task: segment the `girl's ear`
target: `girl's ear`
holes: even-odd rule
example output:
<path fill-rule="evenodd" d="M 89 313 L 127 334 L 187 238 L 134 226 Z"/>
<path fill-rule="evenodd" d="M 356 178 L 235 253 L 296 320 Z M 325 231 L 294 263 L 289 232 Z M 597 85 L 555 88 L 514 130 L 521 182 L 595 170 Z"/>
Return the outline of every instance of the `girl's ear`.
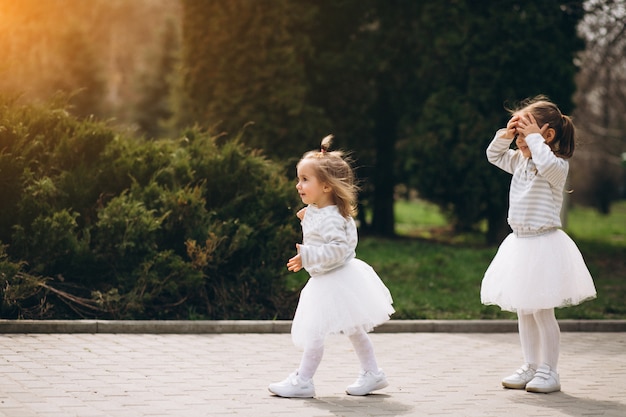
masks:
<path fill-rule="evenodd" d="M 544 134 L 543 136 L 544 136 L 546 143 L 550 143 L 555 139 L 556 133 L 555 129 L 553 128 L 548 128 Z"/>
<path fill-rule="evenodd" d="M 332 191 L 332 187 L 329 184 L 325 183 L 324 182 L 323 188 L 323 192 L 330 192 Z"/>

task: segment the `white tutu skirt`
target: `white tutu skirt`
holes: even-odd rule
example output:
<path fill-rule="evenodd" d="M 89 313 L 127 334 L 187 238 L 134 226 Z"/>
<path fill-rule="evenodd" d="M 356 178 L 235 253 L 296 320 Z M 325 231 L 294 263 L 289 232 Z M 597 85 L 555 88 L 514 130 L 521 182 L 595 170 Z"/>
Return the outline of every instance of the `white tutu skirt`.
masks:
<path fill-rule="evenodd" d="M 483 278 L 481 290 L 481 300 L 483 304 L 496 304 L 506 311 L 533 310 L 571 306 L 596 297 L 595 286 L 578 247 L 566 233 L 559 229 L 539 236 L 521 238 L 511 234 L 503 241 Z"/>
<path fill-rule="evenodd" d="M 291 333 L 294 344 L 303 348 L 324 339 L 327 335 L 341 333 L 349 335 L 359 330 L 370 331 L 376 326 L 388 320 L 395 310 L 392 306 L 393 301 L 390 292 L 372 268 L 362 260 L 352 259 L 345 265 L 327 273 L 311 277 L 301 292 L 299 301 L 292 324 Z"/>

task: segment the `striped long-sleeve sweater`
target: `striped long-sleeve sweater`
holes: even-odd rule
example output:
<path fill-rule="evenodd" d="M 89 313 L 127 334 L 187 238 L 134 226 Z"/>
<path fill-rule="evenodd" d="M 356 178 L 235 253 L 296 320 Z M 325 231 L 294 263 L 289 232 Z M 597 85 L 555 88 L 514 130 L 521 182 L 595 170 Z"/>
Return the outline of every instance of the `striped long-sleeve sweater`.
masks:
<path fill-rule="evenodd" d="M 560 213 L 563 201 L 563 193 L 568 173 L 569 165 L 566 160 L 555 155 L 540 134 L 530 134 L 525 139 L 533 157 L 527 158 L 522 155 L 521 151 L 508 149 L 512 140 L 501 138 L 505 131 L 503 129 L 498 131 L 486 151 L 487 157 L 490 162 L 505 171 L 514 175 L 510 185 L 508 222 L 516 236 L 524 237 L 539 235 L 561 227 Z"/>
<path fill-rule="evenodd" d="M 345 219 L 339 212 L 337 206 L 333 205 L 322 208 L 312 205 L 308 205 L 302 222 L 303 242 L 300 246 L 300 251 L 303 267 L 313 276 L 328 272 L 341 266 L 355 257 L 355 250 L 358 240 L 357 230 L 354 220 L 350 217 Z"/>

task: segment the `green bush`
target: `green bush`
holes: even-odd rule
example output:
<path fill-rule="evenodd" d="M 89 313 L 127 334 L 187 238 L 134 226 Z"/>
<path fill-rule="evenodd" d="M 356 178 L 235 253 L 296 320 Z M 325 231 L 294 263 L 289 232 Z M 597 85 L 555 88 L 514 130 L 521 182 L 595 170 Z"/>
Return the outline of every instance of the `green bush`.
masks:
<path fill-rule="evenodd" d="M 287 316 L 293 311 L 296 295 L 285 288 L 285 265 L 299 236 L 298 224 L 294 214 L 298 207 L 297 194 L 279 166 L 234 140 L 219 145 L 209 133 L 190 128 L 180 139 L 153 141 L 124 137 L 100 121 L 75 119 L 52 103 L 45 107 L 19 106 L 12 100 L 0 99 L 0 160 L 1 196 L 6 203 L 0 206 L 0 242 L 5 243 L 0 258 L 0 294 L 3 300 L 2 317 L 63 318 L 90 317 L 136 319 L 174 319 L 197 318 L 220 319 L 264 319 Z"/>
<path fill-rule="evenodd" d="M 24 272 L 25 266 L 24 262 L 14 262 L 10 260 L 6 252 L 6 245 L 0 245 L 0 282 L 2 286 L 0 289 L 0 309 L 1 317 L 38 317 L 42 318 L 47 316 L 48 308 L 48 304 L 45 299 L 45 291 L 44 287 L 46 280 L 29 275 Z"/>

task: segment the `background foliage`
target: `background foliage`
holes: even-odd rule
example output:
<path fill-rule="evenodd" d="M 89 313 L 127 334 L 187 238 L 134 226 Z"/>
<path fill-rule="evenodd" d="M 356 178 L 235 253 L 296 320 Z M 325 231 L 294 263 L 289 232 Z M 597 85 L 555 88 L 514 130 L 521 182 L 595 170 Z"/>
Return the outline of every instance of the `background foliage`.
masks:
<path fill-rule="evenodd" d="M 395 0 L 290 1 L 138 0 L 52 0 L 44 2 L 0 0 L 0 49 L 5 53 L 0 69 L 0 90 L 23 100 L 49 99 L 60 90 L 71 94 L 69 111 L 80 116 L 93 115 L 150 138 L 173 137 L 182 129 L 197 124 L 204 129 L 239 137 L 250 147 L 264 149 L 268 156 L 290 169 L 297 158 L 329 132 L 335 133 L 338 147 L 349 149 L 357 160 L 362 183 L 361 204 L 372 216 L 361 216 L 362 231 L 390 236 L 394 235 L 393 205 L 398 186 L 415 187 L 421 196 L 437 203 L 462 232 L 487 220 L 490 240 L 495 242 L 506 232 L 504 196 L 508 179 L 503 175 L 487 175 L 481 150 L 506 119 L 504 106 L 540 92 L 550 95 L 567 112 L 574 112 L 582 145 L 572 161 L 572 201 L 608 211 L 611 202 L 624 196 L 623 139 L 620 128 L 624 123 L 623 69 L 625 0 L 529 1 L 506 0 L 499 2 L 455 0 L 439 2 Z M 444 158 L 453 153 L 453 164 Z"/>
<path fill-rule="evenodd" d="M 3 245 L 0 254 L 2 317 L 50 317 L 169 318 L 271 318 L 293 309 L 293 294 L 284 290 L 284 261 L 298 237 L 298 224 L 294 216 L 297 196 L 277 165 L 244 147 L 234 139 L 219 144 L 212 135 L 191 129 L 175 140 L 144 141 L 121 136 L 101 122 L 76 119 L 57 105 L 42 107 L 24 106 L 4 98 L 0 103 L 0 171 L 2 204 L 0 208 L 0 241 Z"/>
<path fill-rule="evenodd" d="M 294 144 L 314 146 L 327 133 L 319 128 L 331 126 L 343 145 L 354 150 L 366 186 L 361 201 L 372 212 L 371 221 L 362 217 L 363 228 L 387 237 L 394 234 L 393 206 L 395 186 L 402 182 L 417 189 L 421 195 L 442 207 L 460 232 L 474 227 L 485 218 L 488 223 L 488 236 L 493 243 L 506 234 L 506 193 L 508 178 L 490 173 L 483 152 L 495 131 L 508 120 L 504 103 L 543 93 L 548 95 L 568 113 L 572 111 L 576 53 L 585 46 L 575 30 L 583 14 L 583 0 L 567 2 L 538 0 L 493 2 L 460 0 L 441 2 L 371 0 L 317 1 L 257 1 L 183 0 L 183 90 L 190 101 L 193 121 L 203 124 L 218 122 L 227 124 L 229 132 L 249 121 L 257 123 L 243 139 L 252 146 L 272 150 L 271 155 L 281 159 L 300 154 Z"/>
<path fill-rule="evenodd" d="M 0 0 L 0 101 L 3 107 L 0 128 L 0 261 L 3 277 L 3 316 L 194 317 L 289 317 L 297 288 L 284 285 L 284 252 L 291 253 L 299 232 L 292 216 L 298 197 L 288 183 L 296 160 L 329 133 L 335 133 L 337 147 L 349 150 L 356 159 L 361 186 L 360 234 L 396 237 L 398 201 L 412 195 L 436 205 L 457 240 L 483 233 L 480 239 L 496 245 L 506 232 L 506 194 L 510 177 L 487 166 L 483 152 L 495 130 L 507 121 L 506 105 L 538 93 L 548 94 L 567 113 L 573 112 L 581 140 L 571 165 L 570 203 L 591 206 L 608 215 L 616 199 L 624 198 L 625 46 L 625 0 L 428 1 L 390 0 L 89 0 Z"/>

